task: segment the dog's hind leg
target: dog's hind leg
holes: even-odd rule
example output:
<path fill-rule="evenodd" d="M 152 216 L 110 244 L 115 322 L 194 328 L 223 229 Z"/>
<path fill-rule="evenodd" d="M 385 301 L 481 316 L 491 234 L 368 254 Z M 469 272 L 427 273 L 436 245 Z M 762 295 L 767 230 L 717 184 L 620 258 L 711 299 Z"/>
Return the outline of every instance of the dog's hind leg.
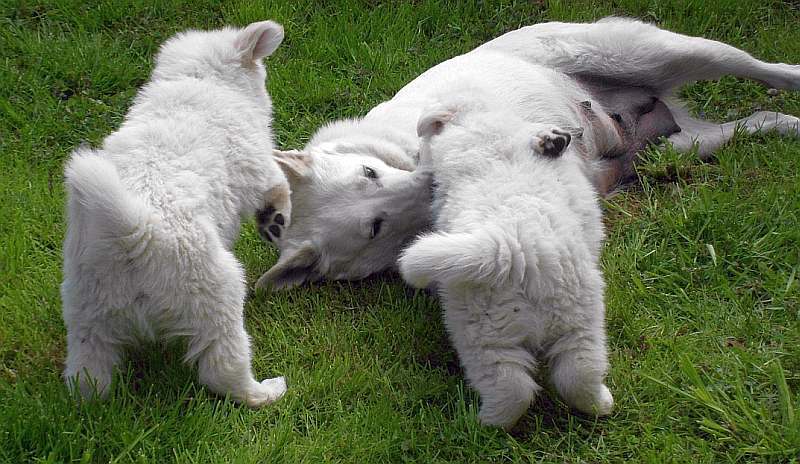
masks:
<path fill-rule="evenodd" d="M 768 111 L 759 111 L 748 117 L 721 124 L 692 117 L 686 109 L 677 103 L 670 103 L 670 109 L 682 131 L 671 135 L 668 139 L 676 150 L 687 153 L 696 147 L 698 155 L 701 159 L 708 159 L 719 148 L 726 143 L 739 131 L 750 133 L 765 132 L 773 130 L 782 135 L 800 136 L 800 118 L 780 113 Z"/>
<path fill-rule="evenodd" d="M 481 402 L 478 418 L 482 424 L 500 427 L 509 430 L 525 413 L 541 388 L 533 379 L 537 366 L 536 358 L 524 347 L 525 334 L 528 328 L 522 324 L 516 323 L 516 334 L 509 333 L 509 327 L 498 329 L 497 325 L 504 326 L 502 319 L 514 326 L 513 318 L 518 314 L 510 309 L 506 311 L 491 307 L 484 292 L 480 291 L 475 294 L 468 294 L 459 304 L 443 298 L 445 322 L 469 383 L 480 394 Z M 499 314 L 489 315 L 494 310 Z"/>
<path fill-rule="evenodd" d="M 113 324 L 108 323 L 100 312 L 84 306 L 80 308 L 80 314 L 86 314 L 92 312 L 99 315 L 91 320 L 77 320 L 68 316 L 64 318 L 67 326 L 67 355 L 65 363 L 64 379 L 70 389 L 75 390 L 84 398 L 90 398 L 94 396 L 105 397 L 111 384 L 115 368 L 122 362 L 122 346 L 116 342 L 119 338 L 118 334 L 113 333 Z M 65 304 L 65 314 L 69 314 L 70 310 Z"/>
<path fill-rule="evenodd" d="M 465 371 L 472 387 L 480 393 L 481 403 L 479 414 L 479 419 L 482 424 L 500 427 L 507 430 L 514 426 L 530 407 L 536 395 L 541 389 L 525 368 L 513 362 L 503 362 L 498 360 L 493 363 L 485 363 L 480 366 L 474 366 L 464 363 Z M 470 375 L 470 370 L 479 372 L 474 372 Z M 462 353 L 458 354 L 463 357 Z"/>
<path fill-rule="evenodd" d="M 185 359 L 189 362 L 197 360 L 200 382 L 215 392 L 222 395 L 228 394 L 235 400 L 256 408 L 272 402 L 281 397 L 286 390 L 284 377 L 268 379 L 261 382 L 256 381 L 251 370 L 251 352 L 249 338 L 245 330 L 243 318 L 243 305 L 246 292 L 243 271 L 233 255 L 221 248 L 212 258 L 215 262 L 207 269 L 208 273 L 187 284 L 195 289 L 185 303 L 186 317 L 182 319 L 191 334 Z"/>
<path fill-rule="evenodd" d="M 613 398 L 604 381 L 608 368 L 606 341 L 602 321 L 596 321 L 592 325 L 575 329 L 559 338 L 548 350 L 547 355 L 550 365 L 550 374 L 553 385 L 567 404 L 587 414 L 606 415 L 610 413 L 613 406 Z M 603 314 L 601 309 L 599 314 Z"/>
<path fill-rule="evenodd" d="M 764 62 L 735 47 L 716 41 L 674 33 L 636 20 L 617 18 L 608 18 L 595 23 L 582 24 L 548 23 L 521 28 L 487 43 L 484 47 L 506 52 L 538 64 L 552 67 L 580 79 L 601 80 L 619 87 L 631 86 L 646 87 L 662 95 L 681 85 L 700 80 L 713 80 L 729 74 L 762 82 L 773 88 L 800 90 L 800 65 Z"/>

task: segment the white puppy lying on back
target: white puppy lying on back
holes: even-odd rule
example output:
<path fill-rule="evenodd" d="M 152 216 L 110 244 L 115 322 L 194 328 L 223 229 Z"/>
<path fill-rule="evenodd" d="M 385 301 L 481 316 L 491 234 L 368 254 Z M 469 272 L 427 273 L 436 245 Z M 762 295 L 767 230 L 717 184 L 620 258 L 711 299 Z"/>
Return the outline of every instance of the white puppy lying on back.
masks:
<path fill-rule="evenodd" d="M 420 163 L 431 162 L 436 183 L 433 207 L 436 232 L 423 235 L 402 253 L 399 264 L 404 280 L 420 289 L 435 283 L 443 303 L 445 322 L 470 384 L 481 394 L 480 421 L 508 429 L 525 413 L 540 388 L 533 378 L 540 358 L 549 362 L 552 384 L 568 404 L 584 412 L 603 415 L 610 412 L 614 399 L 603 382 L 608 367 L 604 326 L 604 283 L 598 262 L 604 233 L 600 207 L 582 161 L 561 129 L 527 122 L 506 112 L 457 103 L 423 113 L 417 129 L 422 140 Z"/>
<path fill-rule="evenodd" d="M 281 25 L 269 21 L 253 23 L 243 30 L 231 28 L 208 32 L 190 31 L 176 35 L 162 46 L 149 84 L 140 91 L 121 128 L 106 139 L 101 150 L 77 149 L 66 167 L 69 224 L 64 249 L 63 314 L 67 329 L 66 382 L 85 396 L 107 393 L 114 368 L 121 362 L 124 348 L 146 340 L 184 336 L 188 338 L 187 362 L 198 362 L 200 381 L 214 391 L 257 408 L 280 397 L 287 390 L 283 377 L 257 382 L 252 375 L 249 340 L 243 324 L 245 281 L 242 267 L 231 252 L 242 218 L 259 210 L 280 228 L 290 224 L 289 186 L 272 155 L 271 102 L 265 88 L 266 72 L 261 59 L 273 53 L 284 37 Z"/>

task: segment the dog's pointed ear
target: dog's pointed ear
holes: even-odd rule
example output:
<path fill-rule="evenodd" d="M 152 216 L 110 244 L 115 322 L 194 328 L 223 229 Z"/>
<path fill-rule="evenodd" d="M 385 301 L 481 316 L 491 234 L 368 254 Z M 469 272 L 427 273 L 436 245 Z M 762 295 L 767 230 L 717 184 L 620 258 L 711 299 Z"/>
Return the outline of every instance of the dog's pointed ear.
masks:
<path fill-rule="evenodd" d="M 250 24 L 245 29 L 241 31 L 236 39 L 235 45 L 239 51 L 242 61 L 247 62 L 258 61 L 270 55 L 275 51 L 282 41 L 284 37 L 284 31 L 281 25 L 273 21 L 263 21 Z"/>
<path fill-rule="evenodd" d="M 256 284 L 256 288 L 271 289 L 285 289 L 294 287 L 317 279 L 318 275 L 316 271 L 316 266 L 320 256 L 318 251 L 314 245 L 310 242 L 306 241 L 299 248 L 293 249 L 289 249 L 282 253 L 277 263 L 270 269 L 260 277 Z"/>
<path fill-rule="evenodd" d="M 309 174 L 313 160 L 312 156 L 308 153 L 295 150 L 286 151 L 274 149 L 273 156 L 284 173 L 291 182 L 303 178 Z"/>
<path fill-rule="evenodd" d="M 440 108 L 438 109 L 434 109 L 424 112 L 418 121 L 417 128 L 417 136 L 425 138 L 435 135 L 439 135 L 447 122 L 451 121 L 454 117 L 454 113 L 446 109 Z"/>

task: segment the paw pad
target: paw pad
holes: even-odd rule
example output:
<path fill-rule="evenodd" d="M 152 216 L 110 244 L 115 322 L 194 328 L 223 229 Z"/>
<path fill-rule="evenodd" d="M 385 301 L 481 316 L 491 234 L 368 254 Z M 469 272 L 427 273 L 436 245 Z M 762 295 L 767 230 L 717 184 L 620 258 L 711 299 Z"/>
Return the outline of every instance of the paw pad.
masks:
<path fill-rule="evenodd" d="M 560 156 L 569 144 L 571 141 L 571 135 L 567 132 L 556 129 L 553 129 L 550 134 L 548 134 L 541 136 L 541 144 L 542 154 L 545 156 L 554 158 Z"/>
<path fill-rule="evenodd" d="M 274 206 L 268 205 L 267 207 L 261 210 L 257 211 L 256 216 L 257 228 L 260 236 L 266 241 L 273 242 L 281 237 L 286 222 L 285 217 L 282 213 L 278 212 Z"/>

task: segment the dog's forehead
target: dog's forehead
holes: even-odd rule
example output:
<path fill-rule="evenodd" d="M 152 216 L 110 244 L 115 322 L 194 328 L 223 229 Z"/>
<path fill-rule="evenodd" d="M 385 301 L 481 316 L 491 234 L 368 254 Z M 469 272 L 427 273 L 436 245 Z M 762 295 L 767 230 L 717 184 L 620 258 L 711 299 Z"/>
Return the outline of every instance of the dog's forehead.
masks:
<path fill-rule="evenodd" d="M 175 60 L 193 58 L 198 59 L 224 51 L 228 51 L 232 53 L 232 48 L 236 33 L 233 29 L 222 29 L 224 30 L 206 31 L 199 31 L 191 30 L 178 34 L 162 44 L 158 56 L 161 61 L 168 60 Z"/>
<path fill-rule="evenodd" d="M 331 174 L 344 172 L 363 165 L 378 166 L 385 166 L 384 162 L 377 158 L 359 153 L 352 150 L 348 149 L 348 145 L 337 142 L 326 142 L 306 149 L 313 156 L 317 170 L 324 171 Z"/>

